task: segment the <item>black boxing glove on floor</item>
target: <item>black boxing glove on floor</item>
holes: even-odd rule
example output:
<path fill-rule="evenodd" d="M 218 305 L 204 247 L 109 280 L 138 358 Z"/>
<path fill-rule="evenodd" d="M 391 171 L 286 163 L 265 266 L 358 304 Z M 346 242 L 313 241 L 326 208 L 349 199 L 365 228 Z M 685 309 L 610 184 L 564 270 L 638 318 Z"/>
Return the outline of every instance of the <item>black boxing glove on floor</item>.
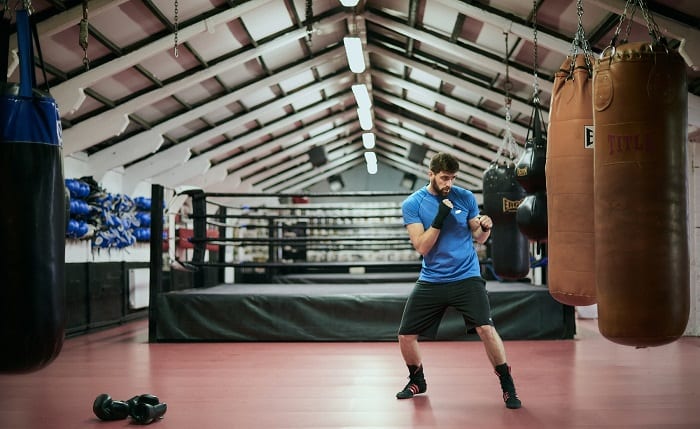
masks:
<path fill-rule="evenodd" d="M 444 221 L 449 214 L 451 210 L 451 208 L 441 201 L 439 207 L 438 212 L 435 217 L 433 221 L 431 226 L 436 229 L 441 229 L 443 225 Z"/>

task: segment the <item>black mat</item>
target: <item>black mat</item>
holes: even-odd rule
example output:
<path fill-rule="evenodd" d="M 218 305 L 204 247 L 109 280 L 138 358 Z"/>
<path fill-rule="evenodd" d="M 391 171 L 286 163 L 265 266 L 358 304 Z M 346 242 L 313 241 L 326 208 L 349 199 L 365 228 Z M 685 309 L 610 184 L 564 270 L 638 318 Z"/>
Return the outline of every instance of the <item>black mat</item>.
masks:
<path fill-rule="evenodd" d="M 234 284 L 158 294 L 154 318 L 157 341 L 396 341 L 396 333 L 406 299 L 414 282 L 359 283 L 246 284 Z M 557 339 L 573 339 L 575 328 L 573 308 L 559 303 L 552 298 L 546 287 L 520 283 L 489 282 L 487 286 L 495 325 L 504 340 Z M 479 340 L 475 333 L 467 333 L 460 315 L 451 309 L 445 314 L 437 340 Z"/>

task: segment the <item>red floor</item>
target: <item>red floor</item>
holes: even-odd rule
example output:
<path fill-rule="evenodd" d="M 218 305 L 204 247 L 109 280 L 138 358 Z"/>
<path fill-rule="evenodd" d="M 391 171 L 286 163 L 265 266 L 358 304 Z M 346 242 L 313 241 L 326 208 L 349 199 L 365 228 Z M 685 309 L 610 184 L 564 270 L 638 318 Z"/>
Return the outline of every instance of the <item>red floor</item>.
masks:
<path fill-rule="evenodd" d="M 134 322 L 124 326 L 67 340 L 59 357 L 43 370 L 25 375 L 0 375 L 0 429 L 56 429 L 136 427 L 130 420 L 100 422 L 92 413 L 92 402 L 99 393 L 108 393 L 116 399 L 127 399 L 139 393 L 153 393 L 169 406 L 163 419 L 152 424 L 161 429 L 284 428 L 605 428 L 700 428 L 700 338 L 686 337 L 664 347 L 637 349 L 613 344 L 598 334 L 595 321 L 581 320 L 576 340 L 505 342 L 523 408 L 510 411 L 503 406 L 499 386 L 479 342 L 422 342 L 428 393 L 413 399 L 400 401 L 393 396 L 406 383 L 406 373 L 396 343 L 222 343 L 147 344 L 147 321 Z"/>

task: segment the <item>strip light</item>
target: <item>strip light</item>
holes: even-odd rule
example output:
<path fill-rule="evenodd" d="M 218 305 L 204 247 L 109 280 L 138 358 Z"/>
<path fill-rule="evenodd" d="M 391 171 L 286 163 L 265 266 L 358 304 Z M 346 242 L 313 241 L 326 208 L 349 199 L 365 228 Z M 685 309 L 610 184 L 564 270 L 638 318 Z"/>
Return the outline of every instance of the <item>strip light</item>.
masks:
<path fill-rule="evenodd" d="M 369 109 L 372 105 L 367 88 L 365 84 L 356 84 L 351 87 L 353 93 L 355 97 L 358 108 L 365 109 Z"/>
<path fill-rule="evenodd" d="M 363 130 L 368 131 L 373 128 L 373 124 L 372 115 L 370 109 L 365 109 L 359 108 L 357 109 L 360 125 Z"/>
<path fill-rule="evenodd" d="M 355 73 L 360 73 L 364 72 L 366 67 L 364 59 L 364 54 L 362 48 L 362 43 L 360 37 L 344 37 L 343 41 L 350 70 Z"/>
<path fill-rule="evenodd" d="M 374 133 L 363 133 L 362 135 L 363 145 L 365 149 L 373 149 L 375 146 L 375 137 Z"/>
<path fill-rule="evenodd" d="M 339 0 L 342 6 L 347 7 L 355 7 L 359 2 L 359 0 Z"/>

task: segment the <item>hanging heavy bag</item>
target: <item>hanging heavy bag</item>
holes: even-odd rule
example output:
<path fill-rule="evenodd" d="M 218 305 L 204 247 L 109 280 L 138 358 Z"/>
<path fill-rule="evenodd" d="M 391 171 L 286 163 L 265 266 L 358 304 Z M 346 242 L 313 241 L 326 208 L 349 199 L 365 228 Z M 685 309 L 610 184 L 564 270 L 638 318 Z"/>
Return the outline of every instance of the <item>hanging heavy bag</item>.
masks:
<path fill-rule="evenodd" d="M 0 339 L 4 345 L 0 356 L 0 373 L 25 373 L 43 368 L 57 357 L 63 345 L 65 321 L 65 278 L 64 274 L 66 213 L 60 117 L 55 101 L 46 93 L 42 93 L 35 88 L 34 59 L 29 15 L 24 9 L 17 12 L 17 35 L 20 65 L 20 85 L 3 84 L 0 96 L 0 194 L 6 202 L 0 221 L 0 255 Z M 40 57 L 39 40 L 34 26 L 34 37 Z M 7 57 L 7 44 L 3 43 L 4 56 Z M 7 75 L 6 67 L 0 73 Z"/>
<path fill-rule="evenodd" d="M 593 96 L 595 137 L 594 164 L 594 210 L 596 282 L 600 333 L 615 343 L 639 347 L 664 345 L 678 339 L 685 330 L 689 315 L 689 242 L 688 231 L 687 128 L 688 94 L 685 63 L 679 54 L 657 39 L 652 43 L 628 43 L 606 50 L 594 66 Z"/>
<path fill-rule="evenodd" d="M 592 66 L 584 53 L 567 57 L 559 71 L 555 73 L 549 113 L 546 164 L 548 269 L 547 284 L 551 295 L 560 303 L 575 306 L 591 305 L 596 302 L 593 209 L 593 150 L 592 139 L 586 127 L 593 127 L 592 92 Z"/>
<path fill-rule="evenodd" d="M 525 191 L 518 183 L 515 177 L 515 165 L 511 162 L 503 163 L 493 162 L 485 172 L 483 180 L 483 212 L 492 218 L 494 225 L 490 235 L 491 257 L 495 274 L 503 279 L 514 280 L 523 278 L 529 273 L 529 253 L 528 240 L 520 231 L 516 223 L 516 214 L 518 206 L 525 196 Z"/>

